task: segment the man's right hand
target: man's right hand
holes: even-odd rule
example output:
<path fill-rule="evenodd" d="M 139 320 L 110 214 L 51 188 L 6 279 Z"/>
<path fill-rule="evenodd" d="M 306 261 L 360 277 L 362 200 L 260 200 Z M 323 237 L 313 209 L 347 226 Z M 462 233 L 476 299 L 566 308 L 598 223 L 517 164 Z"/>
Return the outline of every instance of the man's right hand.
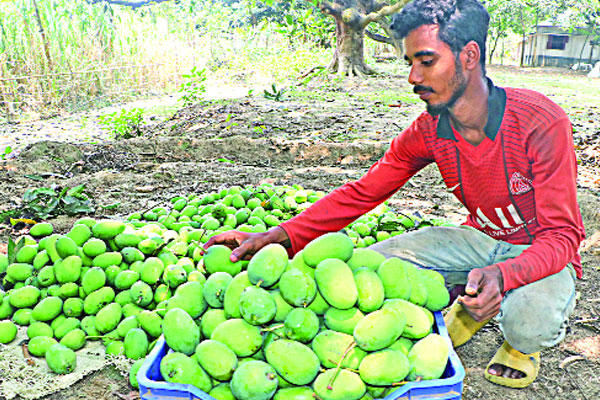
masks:
<path fill-rule="evenodd" d="M 230 259 L 233 263 L 243 259 L 248 259 L 263 247 L 271 243 L 278 243 L 286 247 L 290 247 L 290 240 L 285 230 L 279 227 L 275 227 L 266 232 L 256 233 L 236 231 L 228 231 L 212 237 L 203 245 L 204 250 L 215 244 L 225 245 L 233 250 Z"/>

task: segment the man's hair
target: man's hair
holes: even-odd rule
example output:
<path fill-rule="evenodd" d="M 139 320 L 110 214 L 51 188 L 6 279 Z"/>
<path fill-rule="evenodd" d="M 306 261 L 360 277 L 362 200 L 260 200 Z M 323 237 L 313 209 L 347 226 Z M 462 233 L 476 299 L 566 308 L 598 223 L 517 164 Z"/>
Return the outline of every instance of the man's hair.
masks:
<path fill-rule="evenodd" d="M 439 39 L 447 44 L 457 56 L 468 42 L 474 41 L 478 44 L 481 53 L 480 60 L 482 70 L 485 76 L 485 45 L 489 21 L 489 15 L 482 3 L 477 0 L 413 0 L 404 7 L 399 13 L 394 16 L 391 27 L 398 38 L 405 38 L 412 31 L 423 25 L 430 25 L 435 24 L 439 25 Z"/>

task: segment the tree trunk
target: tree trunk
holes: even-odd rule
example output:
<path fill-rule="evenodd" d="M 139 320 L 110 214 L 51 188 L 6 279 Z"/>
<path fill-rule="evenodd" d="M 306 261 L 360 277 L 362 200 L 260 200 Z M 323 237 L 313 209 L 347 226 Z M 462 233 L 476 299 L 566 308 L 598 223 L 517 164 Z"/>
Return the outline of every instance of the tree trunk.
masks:
<path fill-rule="evenodd" d="M 587 35 L 581 48 L 581 49 L 578 62 L 580 67 L 581 67 L 582 60 L 583 54 L 585 47 L 586 44 L 590 37 L 590 35 Z"/>
<path fill-rule="evenodd" d="M 333 59 L 329 67 L 330 71 L 338 73 L 341 76 L 357 76 L 361 77 L 376 73 L 373 69 L 364 63 L 364 29 L 356 29 L 340 20 L 336 20 L 336 48 Z"/>

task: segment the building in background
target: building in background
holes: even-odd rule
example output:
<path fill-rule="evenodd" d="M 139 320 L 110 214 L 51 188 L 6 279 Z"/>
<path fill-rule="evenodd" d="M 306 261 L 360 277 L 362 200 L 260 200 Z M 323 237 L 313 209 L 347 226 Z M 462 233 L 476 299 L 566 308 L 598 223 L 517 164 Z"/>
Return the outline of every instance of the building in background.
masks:
<path fill-rule="evenodd" d="M 556 26 L 549 22 L 542 22 L 537 27 L 536 32 L 530 33 L 519 45 L 519 59 L 524 49 L 524 65 L 537 66 L 547 66 L 570 67 L 580 62 L 581 57 L 581 64 L 586 64 L 593 65 L 600 60 L 600 42 L 594 42 L 591 35 L 589 38 L 581 29 L 577 29 L 572 32 L 567 31 L 560 27 Z"/>

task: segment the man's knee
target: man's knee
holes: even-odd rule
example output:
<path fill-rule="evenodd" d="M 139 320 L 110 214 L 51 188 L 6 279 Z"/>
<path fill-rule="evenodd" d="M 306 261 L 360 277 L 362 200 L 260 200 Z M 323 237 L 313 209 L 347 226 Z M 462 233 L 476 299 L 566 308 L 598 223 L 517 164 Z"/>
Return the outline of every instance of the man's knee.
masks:
<path fill-rule="evenodd" d="M 574 283 L 567 268 L 562 271 L 544 279 L 514 290 L 507 293 L 503 301 L 500 313 L 496 318 L 506 339 L 511 346 L 524 353 L 531 353 L 539 351 L 544 348 L 552 347 L 564 339 L 569 318 L 575 308 L 575 296 Z"/>

